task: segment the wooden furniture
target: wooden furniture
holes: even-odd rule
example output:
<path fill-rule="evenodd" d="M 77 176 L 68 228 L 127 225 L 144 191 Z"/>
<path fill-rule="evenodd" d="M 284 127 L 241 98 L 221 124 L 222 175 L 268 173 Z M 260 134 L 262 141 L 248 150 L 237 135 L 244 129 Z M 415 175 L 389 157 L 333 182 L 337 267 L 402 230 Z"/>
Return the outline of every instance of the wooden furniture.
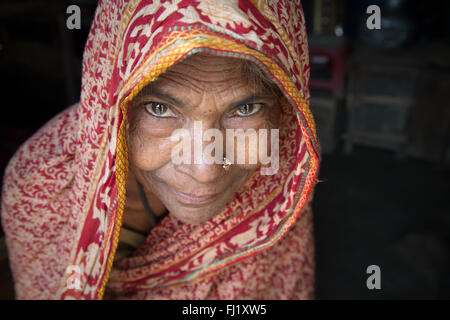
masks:
<path fill-rule="evenodd" d="M 390 50 L 381 50 L 357 47 L 349 63 L 349 84 L 347 96 L 348 125 L 344 136 L 346 153 L 350 153 L 354 144 L 358 144 L 392 150 L 400 157 L 405 155 L 430 161 L 445 162 L 450 162 L 450 104 L 447 99 L 450 89 L 450 45 L 443 42 L 436 42 L 404 49 Z"/>
<path fill-rule="evenodd" d="M 395 151 L 398 157 L 403 157 L 406 153 L 406 149 L 409 140 L 407 130 L 411 109 L 414 104 L 418 77 L 419 76 L 420 66 L 408 50 L 390 51 L 380 51 L 373 49 L 359 48 L 355 52 L 350 64 L 349 79 L 349 86 L 347 96 L 348 125 L 346 134 L 344 136 L 346 153 L 350 153 L 354 143 L 358 144 L 387 149 Z"/>

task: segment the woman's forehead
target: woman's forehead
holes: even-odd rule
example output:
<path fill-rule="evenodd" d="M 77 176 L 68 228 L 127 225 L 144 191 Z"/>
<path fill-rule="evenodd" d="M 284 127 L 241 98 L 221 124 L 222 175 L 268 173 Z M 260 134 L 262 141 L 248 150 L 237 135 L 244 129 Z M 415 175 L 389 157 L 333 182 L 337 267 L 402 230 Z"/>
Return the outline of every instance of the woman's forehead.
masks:
<path fill-rule="evenodd" d="M 236 58 L 219 57 L 211 55 L 201 54 L 197 54 L 191 56 L 169 68 L 165 73 L 161 74 L 157 80 L 150 84 L 142 90 L 141 94 L 150 94 L 154 89 L 165 90 L 171 90 L 188 89 L 201 93 L 205 91 L 212 92 L 225 92 L 230 90 L 249 91 L 256 92 L 259 94 L 273 95 L 273 88 L 274 84 L 267 85 L 268 80 L 263 77 L 262 73 L 256 65 L 249 68 L 250 62 Z"/>
<path fill-rule="evenodd" d="M 182 66 L 180 67 L 187 67 L 194 66 L 202 70 L 209 71 L 220 71 L 218 70 L 234 71 L 239 68 L 242 63 L 242 60 L 238 58 L 222 57 L 209 54 L 205 54 L 199 53 L 200 54 L 195 54 L 188 57 L 173 66 L 168 70 Z"/>
<path fill-rule="evenodd" d="M 241 69 L 242 62 L 237 59 L 219 57 L 203 55 L 194 55 L 179 63 L 173 66 L 159 77 L 159 82 L 163 82 L 168 85 L 176 86 L 178 85 L 192 87 L 192 89 L 201 89 L 209 91 L 221 91 L 228 87 L 245 82 L 246 78 Z"/>

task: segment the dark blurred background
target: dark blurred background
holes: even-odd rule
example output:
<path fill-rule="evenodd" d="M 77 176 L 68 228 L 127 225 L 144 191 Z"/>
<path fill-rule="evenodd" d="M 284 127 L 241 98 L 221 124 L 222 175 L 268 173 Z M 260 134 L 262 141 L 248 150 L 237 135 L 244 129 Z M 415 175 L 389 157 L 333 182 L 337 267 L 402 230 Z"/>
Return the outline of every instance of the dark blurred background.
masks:
<path fill-rule="evenodd" d="M 320 299 L 450 299 L 450 105 L 448 97 L 450 84 L 450 2 L 445 0 L 369 0 L 303 0 L 310 48 L 311 74 L 311 108 L 315 116 L 323 152 L 323 161 L 314 201 L 316 244 L 316 297 Z M 0 1 L 0 79 L 2 114 L 0 118 L 0 169 L 2 177 L 8 161 L 20 145 L 53 116 L 79 99 L 82 53 L 97 1 L 26 1 Z M 0 229 L 0 299 L 12 299 L 14 295 L 3 234 Z M 73 3 L 81 8 L 81 30 L 66 28 L 66 8 Z M 368 290 L 366 268 L 375 264 L 381 269 L 381 289 Z M 378 5 L 381 11 L 381 29 L 370 30 L 366 24 L 370 16 L 366 11 L 370 5 Z"/>

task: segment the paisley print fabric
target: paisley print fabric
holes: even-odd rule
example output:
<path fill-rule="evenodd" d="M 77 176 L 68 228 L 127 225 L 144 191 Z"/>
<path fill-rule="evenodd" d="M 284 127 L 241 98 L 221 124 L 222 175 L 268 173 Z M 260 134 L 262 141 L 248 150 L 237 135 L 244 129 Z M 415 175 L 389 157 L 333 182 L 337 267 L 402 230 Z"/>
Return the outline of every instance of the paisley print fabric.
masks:
<path fill-rule="evenodd" d="M 83 59 L 81 99 L 79 103 L 67 109 L 50 121 L 23 145 L 11 160 L 5 174 L 2 198 L 2 222 L 5 232 L 17 298 L 24 299 L 99 299 L 103 298 L 150 299 L 309 299 L 314 297 L 314 244 L 311 203 L 320 160 L 320 152 L 313 119 L 309 109 L 309 62 L 304 19 L 299 1 L 276 0 L 171 0 L 112 0 L 99 3 L 86 45 Z M 123 218 L 128 167 L 128 151 L 125 137 L 129 103 L 143 87 L 176 63 L 198 52 L 253 61 L 279 86 L 287 99 L 282 107 L 280 135 L 280 168 L 275 175 L 262 175 L 258 170 L 235 195 L 232 201 L 214 218 L 199 225 L 185 224 L 168 214 L 150 233 L 144 242 L 131 256 L 114 261 Z"/>

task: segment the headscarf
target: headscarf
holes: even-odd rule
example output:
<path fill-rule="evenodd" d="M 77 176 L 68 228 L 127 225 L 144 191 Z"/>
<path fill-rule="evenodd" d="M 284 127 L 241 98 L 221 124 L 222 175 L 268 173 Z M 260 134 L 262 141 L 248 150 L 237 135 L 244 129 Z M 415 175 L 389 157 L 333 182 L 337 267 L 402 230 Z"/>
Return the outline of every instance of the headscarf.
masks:
<path fill-rule="evenodd" d="M 102 299 L 107 291 L 106 298 L 186 299 L 285 299 L 314 298 L 314 249 L 311 201 L 320 161 L 320 152 L 313 119 L 309 109 L 309 67 L 305 24 L 300 1 L 276 0 L 171 0 L 112 0 L 99 2 L 84 51 L 80 102 L 57 115 L 25 143 L 11 160 L 5 174 L 2 198 L 2 220 L 18 299 Z M 213 55 L 248 60 L 256 64 L 279 86 L 289 103 L 282 105 L 280 135 L 280 167 L 276 175 L 261 175 L 258 170 L 241 188 L 223 210 L 207 222 L 197 225 L 184 224 L 169 214 L 151 231 L 143 245 L 130 256 L 113 263 L 123 220 L 128 166 L 128 146 L 125 138 L 129 103 L 141 89 L 173 65 L 189 56 L 200 52 Z"/>

